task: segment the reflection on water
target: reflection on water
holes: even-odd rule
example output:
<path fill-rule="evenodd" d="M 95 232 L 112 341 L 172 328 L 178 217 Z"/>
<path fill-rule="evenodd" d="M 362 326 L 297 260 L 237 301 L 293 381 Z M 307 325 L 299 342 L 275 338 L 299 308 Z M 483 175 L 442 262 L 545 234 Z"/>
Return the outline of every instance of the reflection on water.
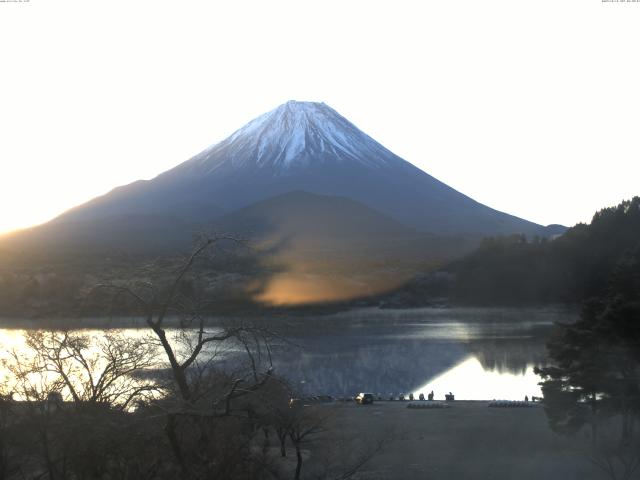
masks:
<path fill-rule="evenodd" d="M 539 380 L 532 368 L 545 362 L 545 342 L 556 321 L 572 321 L 572 313 L 553 310 L 493 309 L 423 309 L 403 311 L 361 309 L 335 315 L 313 318 L 309 317 L 290 319 L 284 333 L 293 344 L 275 345 L 273 349 L 275 372 L 288 378 L 300 394 L 329 394 L 335 396 L 350 396 L 360 391 L 369 391 L 385 395 L 412 392 L 416 395 L 433 391 L 438 399 L 451 390 L 458 399 L 523 399 L 525 395 L 540 395 Z M 0 351 L 19 349 L 23 343 L 23 331 L 0 328 Z M 126 330 L 128 335 L 147 335 L 149 330 Z"/>
<path fill-rule="evenodd" d="M 2 393 L 9 392 L 15 399 L 44 399 L 51 390 L 59 393 L 66 401 L 76 396 L 87 397 L 96 392 L 98 385 L 112 392 L 112 399 L 124 397 L 127 389 L 118 375 L 113 376 L 114 366 L 126 369 L 133 365 L 137 368 L 154 368 L 156 347 L 144 348 L 150 345 L 147 330 L 126 330 L 121 334 L 111 330 L 107 337 L 104 330 L 80 330 L 76 332 L 46 332 L 42 335 L 36 330 L 0 329 L 0 384 L 3 389 Z M 72 387 L 60 381 L 62 370 L 71 381 Z M 141 387 L 147 385 L 144 380 L 127 383 Z"/>
<path fill-rule="evenodd" d="M 514 400 L 523 400 L 526 394 L 529 398 L 533 396 L 542 396 L 542 392 L 537 384 L 541 379 L 533 373 L 533 366 L 530 366 L 523 371 L 518 373 L 486 369 L 475 356 L 469 356 L 457 365 L 418 388 L 413 392 L 416 397 L 421 393 L 427 396 L 428 392 L 433 391 L 436 399 L 444 399 L 445 393 L 452 392 L 457 399 L 474 400 L 501 399 Z"/>
<path fill-rule="evenodd" d="M 362 310 L 336 316 L 328 327 L 312 336 L 301 332 L 295 340 L 301 347 L 277 351 L 276 370 L 290 378 L 300 391 L 307 394 L 327 393 L 336 396 L 349 396 L 360 391 L 368 391 L 385 395 L 403 393 L 426 394 L 432 390 L 438 399 L 450 391 L 459 399 L 519 399 L 540 395 L 539 378 L 533 372 L 533 367 L 544 364 L 546 355 L 545 342 L 556 321 L 572 321 L 572 313 L 554 310 L 512 309 L 422 309 L 406 311 Z"/>

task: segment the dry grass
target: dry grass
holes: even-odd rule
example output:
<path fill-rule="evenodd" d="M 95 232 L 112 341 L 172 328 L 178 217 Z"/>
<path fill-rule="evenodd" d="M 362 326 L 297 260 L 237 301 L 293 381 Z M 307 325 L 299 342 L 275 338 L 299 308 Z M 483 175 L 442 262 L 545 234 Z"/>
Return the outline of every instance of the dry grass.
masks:
<path fill-rule="evenodd" d="M 456 401 L 447 409 L 409 409 L 402 402 L 379 402 L 369 406 L 346 404 L 337 407 L 334 420 L 343 432 L 368 438 L 386 435 L 396 439 L 364 468 L 357 478 L 404 479 L 468 479 L 566 480 L 577 479 L 584 480 L 602 478 L 602 474 L 591 466 L 581 449 L 585 439 L 572 440 L 557 435 L 549 429 L 543 408 L 488 408 L 488 402 Z"/>

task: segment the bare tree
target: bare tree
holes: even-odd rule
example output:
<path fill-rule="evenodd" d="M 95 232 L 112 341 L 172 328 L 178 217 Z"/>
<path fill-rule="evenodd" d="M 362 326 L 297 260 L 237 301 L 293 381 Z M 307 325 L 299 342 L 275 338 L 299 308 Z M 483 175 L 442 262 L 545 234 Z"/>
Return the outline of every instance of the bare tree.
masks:
<path fill-rule="evenodd" d="M 146 324 L 151 330 L 158 341 L 164 353 L 181 399 L 187 403 L 191 403 L 196 395 L 190 380 L 191 367 L 196 367 L 201 355 L 205 349 L 213 344 L 221 345 L 227 342 L 232 342 L 242 347 L 251 363 L 253 379 L 257 382 L 259 375 L 255 354 L 261 356 L 265 352 L 270 360 L 269 339 L 272 333 L 250 324 L 236 324 L 224 327 L 207 328 L 203 309 L 210 306 L 207 299 L 199 298 L 193 287 L 193 282 L 189 275 L 198 259 L 205 258 L 212 247 L 222 242 L 243 243 L 239 238 L 229 235 L 217 235 L 205 238 L 189 257 L 185 259 L 177 270 L 175 275 L 166 288 L 161 288 L 151 282 L 143 282 L 136 285 L 117 285 L 113 284 L 99 285 L 95 289 L 108 289 L 128 297 L 136 303 L 143 313 Z M 180 319 L 177 341 L 173 343 L 167 332 L 167 317 L 173 315 Z M 239 388 L 240 380 L 227 397 L 244 393 L 246 389 Z M 187 350 L 180 350 L 176 343 L 183 347 L 188 346 Z"/>
<path fill-rule="evenodd" d="M 286 456 L 286 442 L 290 441 L 296 452 L 295 479 L 300 480 L 302 473 L 303 449 L 311 448 L 328 439 L 326 411 L 289 408 L 290 392 L 283 381 L 274 375 L 271 359 L 273 341 L 283 341 L 278 335 L 260 325 L 245 321 L 231 320 L 210 324 L 205 314 L 214 308 L 207 294 L 206 276 L 198 263 L 207 261 L 210 249 L 221 242 L 240 242 L 237 238 L 224 235 L 206 238 L 194 252 L 182 262 L 168 282 L 148 279 L 134 283 L 100 285 L 97 289 L 110 291 L 117 299 L 123 296 L 133 302 L 142 314 L 158 349 L 163 354 L 173 388 L 167 389 L 167 395 L 148 407 L 164 416 L 166 439 L 183 478 L 272 478 L 279 475 L 269 448 L 269 431 L 274 428 L 280 442 L 280 455 Z M 330 473 L 337 478 L 350 478 L 371 456 L 352 456 L 338 468 L 333 461 Z M 256 449 L 260 432 L 264 434 L 262 450 Z"/>
<path fill-rule="evenodd" d="M 395 434 L 389 432 L 383 437 L 370 437 L 364 438 L 357 432 L 348 432 L 343 430 L 340 415 L 345 413 L 340 406 L 330 404 L 306 404 L 299 402 L 278 412 L 275 427 L 280 441 L 280 456 L 285 457 L 285 441 L 289 440 L 294 449 L 296 457 L 295 469 L 292 473 L 294 480 L 305 478 L 340 480 L 345 480 L 357 474 L 395 438 Z M 304 469 L 307 473 L 303 474 L 303 466 L 309 464 Z M 286 438 L 281 438 L 282 433 L 286 433 Z M 307 452 L 310 458 L 305 460 Z"/>
<path fill-rule="evenodd" d="M 289 426 L 289 437 L 295 449 L 296 455 L 296 466 L 294 478 L 296 480 L 300 479 L 303 462 L 302 450 L 303 446 L 308 445 L 314 441 L 318 435 L 326 431 L 327 417 L 314 410 L 304 408 L 303 406 L 295 407 L 294 408 L 291 420 Z"/>
<path fill-rule="evenodd" d="M 252 409 L 237 400 L 260 391 L 272 376 L 271 342 L 275 335 L 266 329 L 247 322 L 228 322 L 223 325 L 208 326 L 205 312 L 211 310 L 211 302 L 192 274 L 198 260 L 206 261 L 212 247 L 225 242 L 242 243 L 240 239 L 229 235 L 218 235 L 205 238 L 189 257 L 185 258 L 170 281 L 165 285 L 147 281 L 136 283 L 99 285 L 96 289 L 105 289 L 128 298 L 137 305 L 166 360 L 176 393 L 160 404 L 166 415 L 166 434 L 176 459 L 186 474 L 197 462 L 212 463 L 205 458 L 212 456 L 214 421 L 218 419 L 228 427 L 235 424 L 228 418 L 235 417 L 239 423 L 256 424 Z M 184 440 L 189 436 L 182 434 L 189 429 L 197 431 L 199 440 L 195 448 L 187 447 Z M 235 359 L 242 358 L 241 368 L 230 368 L 229 364 Z M 221 361 L 226 361 L 226 371 L 216 368 Z M 168 320 L 178 320 L 177 325 Z M 200 457 L 194 461 L 194 455 Z"/>
<path fill-rule="evenodd" d="M 28 460 L 29 475 L 43 475 L 53 480 L 69 478 L 99 478 L 101 471 L 113 473 L 119 466 L 132 464 L 126 451 L 136 439 L 140 426 L 131 425 L 134 420 L 126 413 L 135 402 L 158 395 L 162 388 L 152 380 L 138 374 L 156 365 L 157 352 L 145 339 L 128 336 L 116 331 L 108 332 L 101 335 L 66 331 L 32 331 L 25 333 L 26 348 L 12 351 L 2 364 L 10 374 L 6 386 L 18 400 L 12 419 L 14 431 L 20 433 L 12 437 L 12 447 L 21 449 Z"/>
<path fill-rule="evenodd" d="M 25 399 L 43 401 L 56 393 L 78 404 L 84 403 L 99 404 L 124 410 L 130 407 L 132 403 L 160 390 L 160 386 L 147 379 L 138 378 L 138 374 L 157 365 L 157 351 L 143 338 L 136 338 L 117 332 L 108 332 L 98 335 L 66 331 L 44 331 L 36 330 L 25 333 L 25 340 L 28 350 L 20 353 L 12 352 L 13 362 L 7 366 L 14 375 L 16 392 Z M 35 377 L 40 384 L 39 388 L 32 383 Z"/>

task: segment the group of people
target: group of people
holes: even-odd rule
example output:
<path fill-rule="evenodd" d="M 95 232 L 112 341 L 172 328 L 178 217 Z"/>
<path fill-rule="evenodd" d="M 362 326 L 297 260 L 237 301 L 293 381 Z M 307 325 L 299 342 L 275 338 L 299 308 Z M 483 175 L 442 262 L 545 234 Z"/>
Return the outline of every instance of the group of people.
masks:
<path fill-rule="evenodd" d="M 449 394 L 445 394 L 445 401 L 452 401 L 456 398 L 452 392 L 447 393 Z M 427 401 L 434 401 L 434 394 L 433 389 L 427 396 Z M 421 392 L 417 398 L 421 401 L 425 401 L 425 395 Z M 531 399 L 532 402 L 540 401 L 542 399 L 539 397 L 532 396 Z M 397 398 L 402 401 L 405 400 L 405 395 L 401 393 Z M 414 401 L 414 394 L 410 393 L 407 400 Z M 525 394 L 524 402 L 529 402 L 529 396 Z M 394 395 L 390 394 L 389 400 L 394 400 Z"/>
<path fill-rule="evenodd" d="M 427 396 L 427 400 L 429 401 L 433 401 L 434 399 L 434 393 L 432 390 Z M 423 393 L 420 393 L 418 398 L 420 401 L 424 401 L 425 397 Z M 411 393 L 408 396 L 408 400 L 413 401 L 414 399 L 414 395 L 415 394 Z M 400 394 L 398 398 L 400 399 L 398 400 L 405 400 L 405 398 L 404 394 Z M 394 399 L 393 398 L 393 395 L 391 395 L 390 400 Z M 449 395 L 452 395 L 450 391 Z"/>

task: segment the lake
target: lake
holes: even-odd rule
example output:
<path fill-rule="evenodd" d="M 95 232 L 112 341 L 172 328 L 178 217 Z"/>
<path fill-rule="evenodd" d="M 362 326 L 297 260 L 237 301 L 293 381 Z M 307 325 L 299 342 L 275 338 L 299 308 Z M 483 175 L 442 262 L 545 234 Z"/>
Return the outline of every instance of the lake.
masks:
<path fill-rule="evenodd" d="M 276 370 L 286 375 L 299 389 L 301 394 L 330 394 L 334 396 L 351 396 L 360 391 L 378 393 L 385 397 L 412 393 L 416 396 L 433 391 L 436 399 L 443 399 L 445 393 L 452 392 L 457 399 L 474 400 L 497 399 L 521 400 L 525 397 L 540 396 L 539 377 L 533 373 L 533 369 L 546 363 L 546 342 L 556 323 L 575 321 L 575 313 L 564 309 L 426 308 L 407 310 L 362 309 L 327 317 L 314 319 L 314 335 L 309 334 L 300 324 L 311 319 L 299 320 L 291 330 L 290 339 L 299 346 L 274 352 Z"/>
<path fill-rule="evenodd" d="M 287 377 L 299 395 L 329 394 L 335 397 L 352 396 L 361 391 L 378 393 L 385 397 L 393 396 L 434 392 L 436 399 L 443 399 L 445 393 L 452 392 L 459 400 L 477 400 L 498 399 L 521 400 L 525 397 L 540 396 L 539 379 L 533 372 L 535 366 L 545 365 L 546 359 L 545 343 L 557 322 L 570 322 L 576 319 L 575 312 L 561 309 L 446 308 L 440 309 L 384 310 L 365 308 L 331 315 L 282 318 L 275 324 L 288 341 L 273 346 L 273 360 L 276 373 Z M 4 351 L 21 346 L 23 331 L 16 329 L 0 329 L 0 342 Z M 127 329 L 127 335 L 146 335 L 145 329 Z M 100 330 L 93 329 L 92 334 L 100 335 Z"/>

